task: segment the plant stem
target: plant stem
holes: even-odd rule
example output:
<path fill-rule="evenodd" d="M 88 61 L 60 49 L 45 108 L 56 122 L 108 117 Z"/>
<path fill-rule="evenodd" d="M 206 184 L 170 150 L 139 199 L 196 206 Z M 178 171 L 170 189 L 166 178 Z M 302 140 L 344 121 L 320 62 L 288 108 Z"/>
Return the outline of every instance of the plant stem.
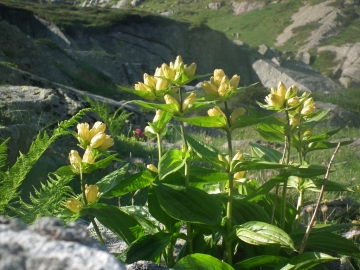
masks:
<path fill-rule="evenodd" d="M 301 207 L 302 209 L 303 204 L 304 190 L 301 190 L 299 193 L 299 195 L 297 205 L 297 209 L 296 207 L 297 213 L 295 219 L 294 225 L 292 230 L 297 229 L 300 217 Z"/>
<path fill-rule="evenodd" d="M 93 225 L 99 241 L 103 246 L 105 246 L 105 242 L 104 241 L 97 225 L 95 221 L 94 216 L 93 216 L 89 214 L 88 217 L 90 218 L 91 222 Z M 85 183 L 83 179 L 83 177 L 81 165 L 80 166 L 80 181 L 83 198 L 84 204 L 86 205 L 88 204 L 85 192 Z"/>
<path fill-rule="evenodd" d="M 287 199 L 286 201 L 287 188 L 287 184 L 288 180 L 286 179 L 283 184 L 282 197 L 282 203 L 281 216 L 280 225 L 281 229 L 284 229 L 285 227 L 285 219 L 286 209 L 286 205 Z M 286 134 L 285 137 L 285 146 L 284 144 L 285 150 L 285 164 L 289 164 L 290 154 L 290 138 L 291 138 L 289 134 Z M 290 123 L 288 111 L 286 111 L 285 113 L 288 126 Z"/>
<path fill-rule="evenodd" d="M 232 212 L 233 200 L 233 196 L 234 178 L 233 173 L 230 172 L 230 168 L 228 169 L 229 189 L 227 207 L 227 215 L 226 213 L 227 220 L 226 218 L 227 230 L 229 234 L 232 228 Z M 226 259 L 228 264 L 232 265 L 232 242 L 227 240 L 226 245 Z M 231 130 L 227 130 L 228 151 L 229 157 L 229 162 L 231 161 L 233 157 L 232 148 L 232 141 Z M 227 120 L 228 125 L 230 126 L 230 115 L 228 107 L 226 100 L 224 103 L 225 107 L 225 112 Z"/>
<path fill-rule="evenodd" d="M 158 153 L 158 159 L 160 162 L 162 155 L 162 146 L 161 137 L 159 133 L 156 133 L 157 137 Z"/>
<path fill-rule="evenodd" d="M 304 251 L 306 244 L 307 241 L 311 231 L 311 229 L 314 223 L 316 216 L 318 210 L 324 193 L 326 184 L 327 183 L 331 167 L 334 159 L 340 147 L 341 143 L 339 142 L 329 162 L 326 173 L 324 177 L 324 181 L 320 192 L 316 206 L 312 217 L 310 223 L 309 223 L 303 239 L 302 242 L 302 244 L 299 251 L 299 254 L 302 254 Z"/>
<path fill-rule="evenodd" d="M 187 243 L 189 254 L 193 254 L 193 248 L 192 239 L 193 241 L 192 227 L 190 223 L 186 224 L 188 238 Z M 183 146 L 183 150 L 182 148 L 183 154 L 183 158 L 186 158 L 186 153 L 188 150 L 188 145 L 185 136 L 185 131 L 183 122 L 180 122 L 181 138 L 182 136 Z M 189 185 L 189 165 L 190 165 L 188 160 L 186 160 L 185 163 L 185 170 L 184 174 L 185 186 L 188 187 Z M 180 112 L 182 112 L 182 102 L 183 104 L 182 90 L 180 86 L 179 92 L 180 108 Z"/>

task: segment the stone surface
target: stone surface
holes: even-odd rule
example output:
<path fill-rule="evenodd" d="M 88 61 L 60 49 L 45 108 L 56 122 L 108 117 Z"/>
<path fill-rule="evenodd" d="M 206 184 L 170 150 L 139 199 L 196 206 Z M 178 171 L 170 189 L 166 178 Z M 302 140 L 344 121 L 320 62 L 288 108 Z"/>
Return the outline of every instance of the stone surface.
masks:
<path fill-rule="evenodd" d="M 223 4 L 220 2 L 216 2 L 214 3 L 209 3 L 207 6 L 208 10 L 209 9 L 217 10 L 220 9 Z"/>
<path fill-rule="evenodd" d="M 339 90 L 342 88 L 328 78 L 323 76 L 317 72 L 308 65 L 300 61 L 294 60 L 287 60 L 282 62 L 280 66 L 274 63 L 271 60 L 261 59 L 254 62 L 253 67 L 259 78 L 263 86 L 268 87 L 266 88 L 276 87 L 279 81 L 281 81 L 288 87 L 295 84 L 299 90 L 304 91 L 310 92 L 315 91 L 334 91 Z"/>
<path fill-rule="evenodd" d="M 256 1 L 250 1 L 238 2 L 232 1 L 234 2 L 231 2 L 233 9 L 234 15 L 242 15 L 254 10 L 262 9 L 265 5 L 265 3 L 264 2 Z"/>
<path fill-rule="evenodd" d="M 0 270 L 7 270 L 13 269 L 20 270 L 60 270 L 64 269 L 69 270 L 89 269 L 98 270 L 126 270 L 126 266 L 122 264 L 118 261 L 110 254 L 95 240 L 89 237 L 86 231 L 74 223 L 64 228 L 62 221 L 55 218 L 47 217 L 41 218 L 36 221 L 34 225 L 28 227 L 17 220 L 12 219 L 8 219 L 2 216 L 0 219 Z"/>

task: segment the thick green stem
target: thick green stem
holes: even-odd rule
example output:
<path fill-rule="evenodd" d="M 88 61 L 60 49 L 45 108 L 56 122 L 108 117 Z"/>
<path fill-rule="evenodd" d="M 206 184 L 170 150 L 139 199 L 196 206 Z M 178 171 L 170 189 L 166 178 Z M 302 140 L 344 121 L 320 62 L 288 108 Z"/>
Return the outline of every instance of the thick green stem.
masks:
<path fill-rule="evenodd" d="M 186 223 L 187 231 L 187 237 L 188 235 L 187 245 L 189 254 L 193 254 L 193 242 L 192 244 L 193 238 L 192 227 L 190 223 Z M 186 158 L 186 153 L 188 150 L 188 145 L 185 136 L 185 131 L 183 122 L 180 122 L 181 138 L 182 136 L 183 146 L 183 150 L 182 148 L 183 154 L 183 158 Z M 185 186 L 188 187 L 189 185 L 189 165 L 190 167 L 189 161 L 186 160 L 185 165 L 185 170 L 184 174 Z M 179 92 L 180 108 L 180 112 L 182 112 L 182 107 L 183 99 L 182 94 L 182 90 L 180 87 Z"/>
<path fill-rule="evenodd" d="M 165 250 L 165 262 L 167 267 L 170 268 L 174 266 L 175 264 L 175 259 L 173 254 L 174 250 L 174 246 L 175 246 L 173 242 L 172 242 L 168 244 Z"/>
<path fill-rule="evenodd" d="M 161 137 L 159 133 L 156 133 L 157 137 L 158 154 L 158 159 L 160 162 L 162 155 L 162 144 Z"/>
<path fill-rule="evenodd" d="M 226 220 L 228 234 L 232 229 L 232 214 L 234 190 L 234 178 L 233 173 L 230 172 L 230 168 L 228 168 L 228 177 L 229 181 L 228 194 L 228 200 L 227 205 Z M 232 265 L 233 256 L 232 249 L 232 242 L 227 240 L 226 245 L 226 260 L 228 264 Z M 229 162 L 231 161 L 233 157 L 232 148 L 232 139 L 231 132 L 229 129 L 227 132 L 228 150 L 229 158 Z M 227 102 L 224 102 L 225 108 L 225 114 L 227 118 L 227 122 L 229 126 L 231 125 L 230 120 L 230 113 L 228 107 Z"/>
<path fill-rule="evenodd" d="M 286 201 L 287 188 L 287 184 L 288 180 L 286 179 L 284 182 L 283 186 L 282 197 L 282 204 L 281 215 L 281 219 L 280 223 L 281 229 L 284 229 L 285 227 L 285 223 L 286 207 L 287 199 Z M 288 134 L 286 134 L 285 137 L 285 164 L 289 164 L 290 156 L 290 140 L 291 136 Z M 289 125 L 290 123 L 288 111 L 285 112 L 286 116 L 287 124 Z"/>

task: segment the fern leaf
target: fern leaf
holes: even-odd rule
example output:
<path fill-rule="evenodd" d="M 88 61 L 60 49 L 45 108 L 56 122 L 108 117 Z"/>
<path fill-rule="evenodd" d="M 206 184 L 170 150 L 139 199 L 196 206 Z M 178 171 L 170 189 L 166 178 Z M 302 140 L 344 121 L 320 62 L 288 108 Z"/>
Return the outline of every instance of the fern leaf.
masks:
<path fill-rule="evenodd" d="M 0 144 L 0 168 L 2 168 L 6 165 L 7 157 L 7 144 L 10 139 L 9 137 L 8 139 L 4 140 L 4 142 Z"/>

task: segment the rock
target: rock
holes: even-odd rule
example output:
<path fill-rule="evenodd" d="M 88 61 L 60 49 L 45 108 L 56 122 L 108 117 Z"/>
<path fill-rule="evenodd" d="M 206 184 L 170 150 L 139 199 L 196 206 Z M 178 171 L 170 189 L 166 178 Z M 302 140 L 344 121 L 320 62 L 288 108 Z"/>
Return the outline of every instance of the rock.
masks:
<path fill-rule="evenodd" d="M 231 2 L 233 9 L 234 15 L 242 15 L 254 10 L 262 9 L 265 5 L 265 3 L 264 2 L 256 1 L 246 1 L 238 3 L 239 2 L 232 1 L 234 2 Z"/>
<path fill-rule="evenodd" d="M 279 56 L 279 52 L 277 50 L 270 48 L 266 45 L 263 44 L 259 46 L 258 51 L 260 54 L 269 59 L 270 59 L 274 57 L 278 57 Z"/>
<path fill-rule="evenodd" d="M 276 87 L 279 81 L 281 81 L 288 87 L 295 84 L 300 91 L 312 92 L 313 91 L 336 91 L 342 88 L 328 78 L 323 76 L 317 72 L 308 65 L 300 61 L 294 60 L 287 60 L 282 62 L 281 67 L 269 60 L 263 60 L 261 59 L 254 62 L 253 67 L 254 70 L 257 74 L 263 86 L 268 87 L 266 88 Z"/>
<path fill-rule="evenodd" d="M 130 3 L 132 7 L 136 7 L 140 5 L 143 1 L 144 0 L 132 0 Z"/>
<path fill-rule="evenodd" d="M 309 31 L 309 37 L 306 41 L 304 46 L 302 46 L 298 51 L 298 55 L 302 52 L 307 51 L 312 48 L 320 44 L 321 41 L 329 37 L 337 34 L 336 28 L 339 24 L 338 18 L 340 17 L 341 11 L 335 7 L 328 5 L 335 0 L 329 0 L 320 3 L 316 5 L 312 5 L 309 3 L 304 6 L 300 8 L 298 12 L 292 15 L 292 24 L 285 28 L 281 34 L 277 37 L 276 46 L 283 46 L 293 35 L 293 29 L 300 27 L 306 26 L 307 24 L 316 23 L 320 25 L 314 31 Z"/>
<path fill-rule="evenodd" d="M 217 2 L 215 3 L 209 3 L 207 6 L 208 10 L 209 9 L 217 10 L 221 8 L 223 4 L 222 2 Z"/>
<path fill-rule="evenodd" d="M 125 265 L 120 263 L 117 259 L 110 254 L 95 240 L 89 237 L 87 231 L 75 224 L 71 224 L 64 228 L 62 221 L 55 218 L 45 217 L 38 219 L 35 224 L 29 227 L 14 219 L 8 219 L 2 216 L 0 218 L 0 269 L 35 270 L 45 269 L 48 270 L 62 269 L 73 270 L 83 269 L 106 270 L 126 270 Z"/>
<path fill-rule="evenodd" d="M 330 110 L 329 114 L 327 115 L 331 118 L 323 124 L 327 126 L 338 127 L 345 125 L 350 121 L 349 126 L 354 127 L 360 127 L 360 119 L 358 115 L 338 106 L 339 105 L 332 104 L 330 103 L 316 102 L 316 107 L 319 109 L 326 110 Z"/>

